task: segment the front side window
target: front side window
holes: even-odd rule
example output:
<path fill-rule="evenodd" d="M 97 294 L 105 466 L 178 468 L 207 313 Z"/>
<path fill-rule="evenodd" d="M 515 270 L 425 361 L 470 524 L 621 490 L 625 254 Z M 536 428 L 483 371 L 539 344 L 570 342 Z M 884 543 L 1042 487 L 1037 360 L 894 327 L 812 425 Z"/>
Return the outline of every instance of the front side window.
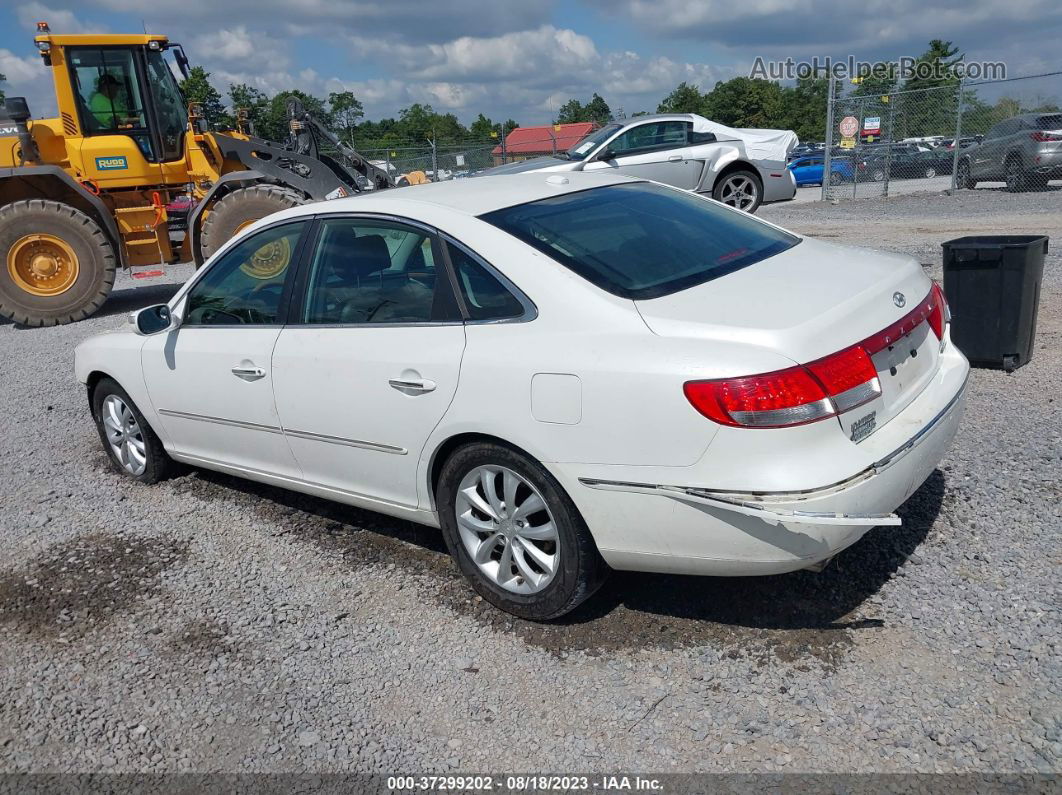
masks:
<path fill-rule="evenodd" d="M 145 114 L 141 99 L 142 95 L 133 62 L 133 52 L 127 49 L 72 48 L 69 55 L 78 100 L 82 108 L 82 116 L 89 132 L 123 132 L 147 127 Z"/>
<path fill-rule="evenodd" d="M 607 140 L 621 129 L 622 125 L 612 123 L 607 125 L 585 137 L 572 147 L 565 154 L 566 158 L 570 160 L 583 160 L 589 155 L 602 143 Z"/>
<path fill-rule="evenodd" d="M 640 151 L 685 146 L 687 142 L 687 130 L 690 123 L 681 121 L 666 121 L 643 124 L 633 127 L 621 135 L 610 144 L 610 148 L 618 155 Z"/>
<path fill-rule="evenodd" d="M 361 324 L 429 322 L 440 317 L 436 301 L 436 286 L 444 283 L 446 279 L 437 279 L 432 235 L 420 229 L 396 223 L 345 218 L 322 221 L 316 249 L 310 263 L 307 291 L 301 314 L 301 321 L 310 324 Z"/>
<path fill-rule="evenodd" d="M 800 239 L 749 216 L 692 194 L 650 183 L 641 182 L 608 186 L 552 197 L 487 213 L 481 218 L 538 250 L 610 293 L 630 299 L 649 299 L 677 292 L 757 262 L 799 244 Z"/>
<path fill-rule="evenodd" d="M 238 243 L 213 264 L 189 291 L 183 324 L 193 326 L 218 325 L 270 325 L 284 322 L 281 316 L 282 297 L 292 274 L 299 241 L 305 230 L 306 222 L 298 222 L 263 230 Z"/>

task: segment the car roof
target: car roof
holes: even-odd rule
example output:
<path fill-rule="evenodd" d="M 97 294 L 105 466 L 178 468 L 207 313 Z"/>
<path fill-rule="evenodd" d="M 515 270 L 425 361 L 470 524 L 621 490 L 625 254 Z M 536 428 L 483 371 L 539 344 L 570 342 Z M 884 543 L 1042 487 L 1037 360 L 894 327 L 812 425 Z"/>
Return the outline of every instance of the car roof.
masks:
<path fill-rule="evenodd" d="M 625 183 L 646 182 L 636 178 L 613 173 L 555 172 L 529 172 L 517 174 L 466 178 L 363 193 L 350 197 L 306 204 L 269 216 L 270 221 L 329 212 L 408 214 L 409 204 L 433 205 L 472 216 L 476 216 L 507 207 L 592 188 Z"/>

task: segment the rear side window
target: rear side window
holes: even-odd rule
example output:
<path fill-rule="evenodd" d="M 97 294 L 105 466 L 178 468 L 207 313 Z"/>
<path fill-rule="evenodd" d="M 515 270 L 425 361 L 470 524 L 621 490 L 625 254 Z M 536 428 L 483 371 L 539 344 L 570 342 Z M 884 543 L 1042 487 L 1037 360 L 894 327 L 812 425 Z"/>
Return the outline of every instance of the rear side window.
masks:
<path fill-rule="evenodd" d="M 1053 114 L 1039 117 L 1037 121 L 1038 126 L 1037 129 L 1051 131 L 1062 130 L 1062 114 Z"/>
<path fill-rule="evenodd" d="M 481 218 L 546 254 L 597 286 L 617 296 L 639 300 L 667 295 L 740 269 L 792 247 L 800 239 L 749 216 L 686 192 L 642 182 L 608 186 L 554 197 L 487 213 Z"/>
<path fill-rule="evenodd" d="M 491 273 L 469 254 L 457 246 L 449 245 L 449 251 L 454 270 L 467 311 L 470 320 L 479 321 L 508 319 L 521 316 L 524 312 L 524 308 L 520 301 Z"/>

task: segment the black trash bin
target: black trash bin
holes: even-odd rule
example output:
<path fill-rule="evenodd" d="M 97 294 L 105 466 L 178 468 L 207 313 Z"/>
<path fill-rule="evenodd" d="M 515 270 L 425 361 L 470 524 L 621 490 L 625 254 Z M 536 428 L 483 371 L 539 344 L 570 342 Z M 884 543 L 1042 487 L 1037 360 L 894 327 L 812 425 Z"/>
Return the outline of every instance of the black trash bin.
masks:
<path fill-rule="evenodd" d="M 1011 371 L 1027 363 L 1032 356 L 1044 258 L 1048 249 L 1048 236 L 1003 235 L 999 236 L 967 236 L 943 243 L 944 290 L 952 315 L 951 335 L 953 341 L 973 364 Z"/>

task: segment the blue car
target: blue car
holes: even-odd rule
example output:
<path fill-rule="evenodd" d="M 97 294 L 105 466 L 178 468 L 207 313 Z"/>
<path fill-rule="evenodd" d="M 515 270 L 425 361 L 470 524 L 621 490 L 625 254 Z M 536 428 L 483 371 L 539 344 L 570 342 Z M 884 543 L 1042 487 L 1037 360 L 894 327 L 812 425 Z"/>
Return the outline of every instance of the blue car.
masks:
<path fill-rule="evenodd" d="M 822 185 L 824 176 L 824 158 L 822 154 L 799 158 L 790 162 L 787 166 L 792 172 L 797 186 L 816 185 Z M 830 184 L 836 185 L 842 182 L 853 180 L 853 165 L 850 159 L 839 158 L 831 160 L 831 173 Z"/>

